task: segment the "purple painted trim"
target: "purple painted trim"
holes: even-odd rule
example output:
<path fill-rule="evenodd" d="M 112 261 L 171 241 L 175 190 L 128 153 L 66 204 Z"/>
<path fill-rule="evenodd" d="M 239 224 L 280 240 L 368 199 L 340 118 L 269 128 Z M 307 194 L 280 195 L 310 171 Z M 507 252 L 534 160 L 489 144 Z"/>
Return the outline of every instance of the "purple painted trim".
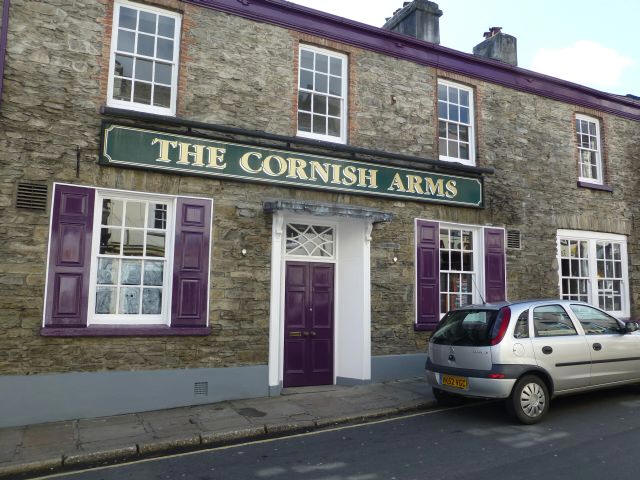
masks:
<path fill-rule="evenodd" d="M 596 190 L 606 191 L 607 192 L 613 192 L 613 188 L 611 186 L 602 184 L 598 184 L 581 181 L 577 181 L 577 186 L 580 187 Z"/>
<path fill-rule="evenodd" d="M 10 0 L 4 0 L 3 7 L 1 24 L 0 37 L 0 106 L 1 108 L 2 100 L 3 83 L 4 73 L 5 57 L 6 51 L 8 32 L 9 8 L 10 4 Z"/>
<path fill-rule="evenodd" d="M 155 326 L 137 325 L 119 325 L 117 326 L 93 326 L 82 328 L 41 328 L 40 332 L 42 336 L 59 337 L 108 337 L 141 336 L 147 337 L 156 336 L 205 336 L 211 334 L 211 327 L 205 327 L 192 328 L 182 327 Z"/>
<path fill-rule="evenodd" d="M 414 331 L 428 331 L 433 332 L 435 329 L 434 325 L 430 324 L 424 324 L 414 323 Z"/>
<path fill-rule="evenodd" d="M 500 62 L 476 56 L 424 41 L 315 10 L 279 0 L 185 0 L 185 2 L 222 11 L 254 20 L 273 24 L 305 33 L 334 40 L 399 58 L 491 82 L 521 91 L 546 97 L 563 102 L 614 114 L 635 120 L 640 121 L 640 104 L 617 95 L 611 94 Z"/>

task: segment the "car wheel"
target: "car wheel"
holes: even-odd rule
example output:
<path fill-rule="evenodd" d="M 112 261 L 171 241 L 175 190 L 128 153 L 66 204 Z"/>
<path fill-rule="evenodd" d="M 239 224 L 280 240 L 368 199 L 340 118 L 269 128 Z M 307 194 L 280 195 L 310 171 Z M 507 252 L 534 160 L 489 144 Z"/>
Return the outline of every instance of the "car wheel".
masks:
<path fill-rule="evenodd" d="M 537 376 L 533 375 L 529 375 L 520 379 L 516 384 L 511 395 L 507 401 L 508 410 L 513 414 L 518 421 L 524 424 L 533 424 L 539 422 L 544 416 L 549 408 L 550 396 L 545 382 Z"/>
<path fill-rule="evenodd" d="M 455 406 L 463 404 L 464 399 L 462 396 L 453 394 L 437 388 L 433 387 L 432 390 L 437 403 L 440 406 Z"/>

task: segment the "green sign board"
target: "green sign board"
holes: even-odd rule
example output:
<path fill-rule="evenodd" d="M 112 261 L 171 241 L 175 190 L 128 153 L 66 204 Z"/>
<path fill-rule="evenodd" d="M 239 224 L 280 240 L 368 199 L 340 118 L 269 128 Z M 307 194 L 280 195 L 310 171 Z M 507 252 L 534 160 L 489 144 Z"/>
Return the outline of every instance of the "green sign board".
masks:
<path fill-rule="evenodd" d="M 100 164 L 115 165 L 254 182 L 397 198 L 478 207 L 483 204 L 483 185 L 479 178 L 447 175 L 371 163 L 239 144 L 105 123 L 103 130 L 103 149 Z"/>

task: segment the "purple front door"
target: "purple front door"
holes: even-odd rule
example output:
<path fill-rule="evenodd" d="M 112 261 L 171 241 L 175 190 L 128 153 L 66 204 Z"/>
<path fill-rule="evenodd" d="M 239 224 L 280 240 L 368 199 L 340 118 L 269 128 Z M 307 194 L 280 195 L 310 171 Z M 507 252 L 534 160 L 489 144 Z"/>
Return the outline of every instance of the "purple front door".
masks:
<path fill-rule="evenodd" d="M 284 368 L 283 386 L 288 387 L 333 384 L 333 345 L 334 265 L 328 263 L 286 262 L 285 289 Z"/>

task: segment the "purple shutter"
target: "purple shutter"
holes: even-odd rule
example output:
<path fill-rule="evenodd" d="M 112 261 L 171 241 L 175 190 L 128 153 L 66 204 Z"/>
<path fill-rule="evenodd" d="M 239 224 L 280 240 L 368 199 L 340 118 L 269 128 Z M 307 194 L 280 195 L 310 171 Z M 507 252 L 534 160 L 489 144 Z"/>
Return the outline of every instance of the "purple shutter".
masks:
<path fill-rule="evenodd" d="M 211 222 L 211 201 L 206 199 L 178 198 L 177 205 L 175 235 L 174 261 L 172 294 L 172 314 L 171 323 L 172 327 L 204 327 L 207 323 L 208 301 L 209 253 Z"/>
<path fill-rule="evenodd" d="M 439 321 L 439 226 L 437 222 L 417 221 L 417 315 L 416 330 L 434 330 Z"/>
<path fill-rule="evenodd" d="M 485 270 L 486 302 L 497 302 L 506 300 L 505 250 L 504 247 L 504 229 L 484 228 L 485 254 Z"/>
<path fill-rule="evenodd" d="M 56 185 L 53 196 L 53 207 L 49 245 L 49 258 L 45 312 L 45 327 L 86 327 L 90 278 L 91 250 L 95 195 L 95 189 L 62 185 Z"/>

